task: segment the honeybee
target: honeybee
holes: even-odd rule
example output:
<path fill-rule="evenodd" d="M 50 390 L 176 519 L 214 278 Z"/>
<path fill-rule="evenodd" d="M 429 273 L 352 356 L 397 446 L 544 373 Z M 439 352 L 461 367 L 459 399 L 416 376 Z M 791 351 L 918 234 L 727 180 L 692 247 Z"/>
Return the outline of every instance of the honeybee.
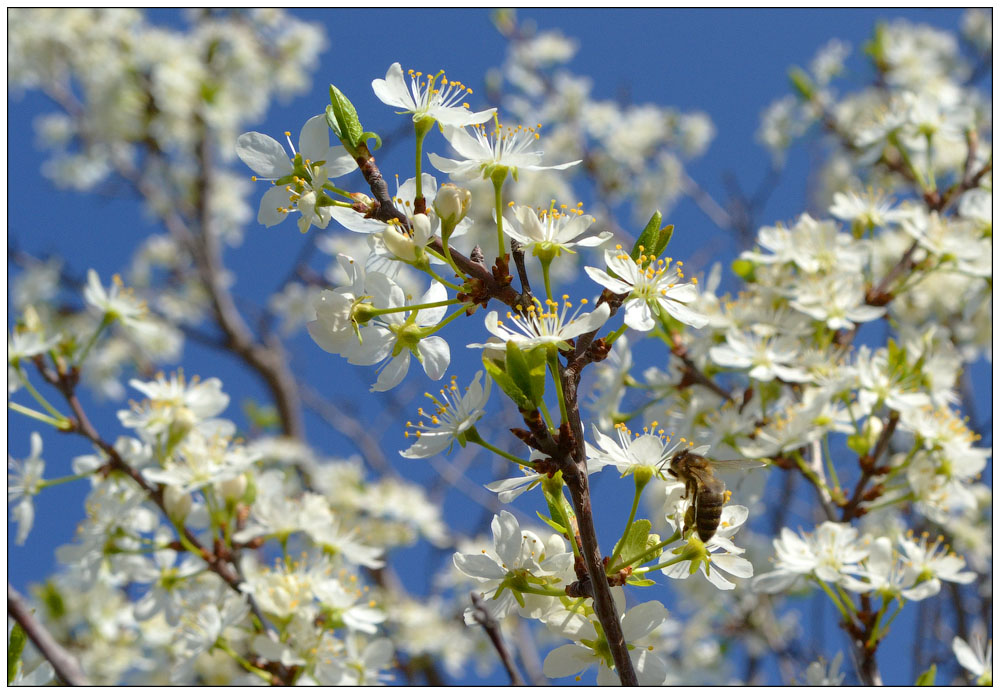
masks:
<path fill-rule="evenodd" d="M 697 529 L 698 535 L 702 542 L 708 542 L 718 529 L 723 506 L 726 500 L 726 483 L 714 476 L 714 467 L 725 469 L 742 470 L 763 467 L 764 463 L 746 460 L 713 461 L 701 455 L 694 453 L 689 448 L 675 454 L 669 464 L 668 471 L 677 479 L 685 484 L 685 493 L 681 498 L 692 497 L 692 503 L 686 515 L 683 530 L 685 534 L 693 523 Z"/>

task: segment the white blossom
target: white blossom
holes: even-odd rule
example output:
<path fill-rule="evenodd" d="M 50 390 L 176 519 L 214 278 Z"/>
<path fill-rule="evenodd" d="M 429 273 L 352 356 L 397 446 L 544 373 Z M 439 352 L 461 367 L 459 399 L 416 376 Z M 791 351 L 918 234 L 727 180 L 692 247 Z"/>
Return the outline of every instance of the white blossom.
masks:
<path fill-rule="evenodd" d="M 479 384 L 484 372 L 479 370 L 464 395 L 458 396 L 458 388 L 453 377 L 450 385 L 440 390 L 441 400 L 432 395 L 426 394 L 434 404 L 434 411 L 426 414 L 422 408 L 418 410 L 418 414 L 429 417 L 430 424 L 424 424 L 422 420 L 415 425 L 407 424 L 415 428 L 416 442 L 400 455 L 409 458 L 426 458 L 441 452 L 456 440 L 462 440 L 462 434 L 475 424 L 485 413 L 484 408 L 490 394 L 492 379 L 486 378 L 485 387 Z M 409 438 L 410 432 L 405 433 Z"/>
<path fill-rule="evenodd" d="M 409 70 L 410 84 L 407 88 L 400 63 L 396 62 L 390 66 L 384 79 L 376 79 L 371 84 L 376 95 L 383 103 L 402 109 L 402 113 L 412 113 L 414 122 L 427 118 L 433 119 L 443 126 L 461 127 L 485 122 L 493 116 L 496 108 L 473 113 L 467 104 L 460 101 L 473 91 L 460 82 L 447 80 L 443 70 L 433 75 Z"/>
<path fill-rule="evenodd" d="M 657 312 L 663 311 L 679 321 L 697 328 L 703 327 L 709 319 L 688 306 L 697 299 L 696 279 L 684 284 L 683 261 L 677 261 L 671 268 L 672 259 L 653 259 L 644 255 L 634 260 L 618 246 L 617 251 L 605 251 L 605 261 L 609 270 L 615 273 L 614 277 L 603 270 L 587 266 L 585 270 L 591 279 L 617 294 L 627 294 L 624 304 L 625 322 L 631 328 L 644 332 L 651 330 L 656 323 Z"/>

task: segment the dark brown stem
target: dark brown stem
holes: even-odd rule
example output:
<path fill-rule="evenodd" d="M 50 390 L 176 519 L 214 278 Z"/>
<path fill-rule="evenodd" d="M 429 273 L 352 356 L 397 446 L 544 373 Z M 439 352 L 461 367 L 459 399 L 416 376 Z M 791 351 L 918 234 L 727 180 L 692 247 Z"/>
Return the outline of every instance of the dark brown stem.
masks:
<path fill-rule="evenodd" d="M 597 330 L 577 337 L 575 349 L 568 359 L 569 365 L 559 374 L 569 420 L 560 429 L 560 448 L 564 449 L 569 442 L 572 446 L 560 463 L 565 481 L 570 491 L 577 520 L 580 538 L 580 549 L 590 580 L 594 610 L 603 629 L 622 685 L 637 686 L 638 682 L 621 627 L 620 619 L 612 597 L 595 529 L 587 471 L 585 441 L 577 394 L 581 369 L 593 359 L 591 348 Z M 620 305 L 620 301 L 613 299 L 608 302 L 613 316 Z M 572 441 L 566 441 L 566 436 L 571 436 Z"/>
<path fill-rule="evenodd" d="M 579 528 L 582 555 L 586 565 L 593 597 L 593 608 L 604 631 L 622 686 L 637 686 L 638 682 L 625 640 L 620 621 L 607 580 L 594 524 L 585 456 L 579 461 L 575 462 L 570 475 L 563 471 L 565 481 L 570 490 Z"/>
<path fill-rule="evenodd" d="M 59 644 L 46 628 L 34 615 L 21 594 L 8 582 L 8 613 L 13 620 L 19 624 L 44 657 L 52 666 L 58 678 L 69 686 L 90 686 L 91 683 L 75 658 Z"/>
<path fill-rule="evenodd" d="M 518 671 L 511 655 L 503 639 L 499 623 L 489 612 L 482 597 L 474 590 L 470 595 L 473 605 L 473 617 L 477 623 L 481 625 L 488 636 L 514 686 L 524 686 L 525 682 Z"/>
<path fill-rule="evenodd" d="M 843 508 L 841 522 L 848 522 L 853 518 L 860 516 L 864 511 L 859 512 L 859 504 L 865 500 L 865 488 L 870 479 L 878 473 L 878 462 L 887 450 L 891 439 L 899 420 L 899 412 L 891 411 L 880 435 L 871 453 L 860 457 L 859 461 L 861 474 L 851 498 L 847 502 Z"/>
<path fill-rule="evenodd" d="M 526 307 L 532 305 L 533 302 L 529 279 L 527 273 L 525 263 L 525 256 L 523 246 L 514 239 L 510 239 L 511 255 L 518 273 L 521 286 L 521 305 Z"/>

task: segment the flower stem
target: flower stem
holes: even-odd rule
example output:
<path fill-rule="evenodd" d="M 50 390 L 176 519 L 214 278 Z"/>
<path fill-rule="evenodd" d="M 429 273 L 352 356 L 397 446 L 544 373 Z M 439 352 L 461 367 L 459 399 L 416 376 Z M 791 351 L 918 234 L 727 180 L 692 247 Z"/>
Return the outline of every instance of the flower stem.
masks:
<path fill-rule="evenodd" d="M 425 269 L 426 272 L 443 285 L 447 287 L 456 291 L 462 290 L 460 286 L 446 280 L 439 275 L 432 269 L 428 265 Z M 434 251 L 429 251 L 432 253 Z"/>
<path fill-rule="evenodd" d="M 634 493 L 633 500 L 629 516 L 627 522 L 620 539 L 616 544 L 618 550 L 614 552 L 608 564 L 614 566 L 615 561 L 620 558 L 620 552 L 627 538 L 635 518 L 639 501 L 644 487 L 636 483 Z"/>
<path fill-rule="evenodd" d="M 458 317 L 465 314 L 464 302 L 461 308 L 444 318 L 444 319 L 431 329 L 429 329 L 424 333 L 424 337 L 431 335 L 439 330 Z"/>
<path fill-rule="evenodd" d="M 504 170 L 502 177 L 495 174 L 492 178 L 494 184 L 495 194 L 495 211 L 497 228 L 498 248 L 498 258 L 503 259 L 505 247 L 504 241 L 503 226 L 503 207 L 502 190 L 504 181 L 506 178 L 506 170 Z"/>
<path fill-rule="evenodd" d="M 552 299 L 552 293 L 550 283 L 550 272 L 551 258 L 546 258 L 541 261 L 542 273 L 546 293 L 546 297 L 550 300 Z"/>
<path fill-rule="evenodd" d="M 415 200 L 423 197 L 422 188 L 422 148 L 423 142 L 427 134 L 433 126 L 436 121 L 432 118 L 423 118 L 414 121 L 416 142 L 415 151 Z"/>
<path fill-rule="evenodd" d="M 867 648 L 872 648 L 879 639 L 880 628 L 879 628 L 881 621 L 885 614 L 889 603 L 883 597 L 882 604 L 876 615 L 871 628 L 871 633 L 866 643 Z"/>
<path fill-rule="evenodd" d="M 610 334 L 605 338 L 605 343 L 609 346 L 613 344 L 619 337 L 624 334 L 628 327 L 624 322 L 620 327 Z"/>
<path fill-rule="evenodd" d="M 548 596 L 561 597 L 566 597 L 565 589 L 535 587 L 531 586 L 518 588 L 519 592 Z"/>
<path fill-rule="evenodd" d="M 669 538 L 645 549 L 642 553 L 623 560 L 608 573 L 612 574 L 626 567 L 643 563 L 644 558 L 652 554 L 658 550 L 680 539 L 681 535 L 680 530 L 675 530 L 674 534 Z M 644 572 L 652 569 L 644 568 L 638 569 Z"/>
<path fill-rule="evenodd" d="M 8 401 L 8 408 L 14 411 L 52 426 L 57 429 L 65 430 L 68 422 L 65 418 L 58 420 L 45 414 L 14 402 Z"/>
<path fill-rule="evenodd" d="M 65 416 L 52 405 L 36 390 L 29 380 L 25 371 L 19 362 L 16 368 L 18 377 L 25 388 L 48 413 L 59 420 L 67 421 Z"/>
<path fill-rule="evenodd" d="M 88 471 L 88 472 L 40 481 L 38 487 L 39 491 L 43 489 L 61 484 L 72 482 L 87 478 L 96 473 L 94 471 Z"/>
<path fill-rule="evenodd" d="M 552 419 L 546 404 L 543 400 L 539 402 L 539 406 L 547 426 L 550 431 L 555 429 Z"/>
<path fill-rule="evenodd" d="M 686 556 L 682 553 L 674 558 L 658 564 L 648 567 L 642 567 L 642 572 L 647 573 L 652 571 L 659 570 L 678 563 L 692 559 L 688 556 Z"/>
<path fill-rule="evenodd" d="M 424 250 L 429 254 L 443 260 L 448 263 L 455 272 L 460 276 L 464 275 L 451 256 L 449 244 L 442 240 L 442 244 L 444 251 L 443 255 L 428 246 Z M 445 280 L 433 273 L 434 277 L 447 286 L 460 291 L 461 287 L 451 282 Z M 426 269 L 430 272 L 430 268 Z"/>
<path fill-rule="evenodd" d="M 322 188 L 329 191 L 342 196 L 348 199 L 353 199 L 348 191 L 339 188 L 333 185 L 328 182 L 328 183 L 323 184 Z M 345 204 L 339 201 L 334 201 L 335 205 L 340 206 Z M 351 205 L 347 203 L 346 207 L 351 207 Z"/>
<path fill-rule="evenodd" d="M 82 365 L 89 354 L 90 351 L 103 331 L 114 322 L 113 314 L 105 313 L 100 323 L 84 347 L 80 354 L 76 357 L 75 364 L 78 366 Z"/>
<path fill-rule="evenodd" d="M 225 641 L 220 637 L 216 642 L 215 646 L 233 658 L 244 669 L 260 678 L 269 684 L 273 682 L 272 674 L 253 665 L 239 654 Z"/>
<path fill-rule="evenodd" d="M 851 621 L 851 617 L 843 604 L 834 592 L 829 587 L 825 582 L 818 578 L 815 579 L 815 580 L 829 597 L 845 620 L 849 622 Z"/>
<path fill-rule="evenodd" d="M 370 316 L 376 316 L 393 313 L 406 311 L 433 308 L 461 303 L 458 299 L 449 299 L 436 302 L 432 302 L 424 304 L 414 304 L 397 307 L 392 307 L 381 309 L 372 309 L 368 312 Z"/>
<path fill-rule="evenodd" d="M 837 473 L 833 463 L 833 458 L 831 454 L 828 435 L 824 435 L 823 440 L 823 452 L 826 459 L 827 469 L 829 475 L 834 489 L 839 490 L 841 487 Z"/>
<path fill-rule="evenodd" d="M 477 429 L 473 426 L 465 432 L 465 437 L 468 442 L 475 443 L 500 456 L 520 466 L 531 468 L 532 464 L 528 461 L 520 458 L 504 451 L 483 440 Z"/>

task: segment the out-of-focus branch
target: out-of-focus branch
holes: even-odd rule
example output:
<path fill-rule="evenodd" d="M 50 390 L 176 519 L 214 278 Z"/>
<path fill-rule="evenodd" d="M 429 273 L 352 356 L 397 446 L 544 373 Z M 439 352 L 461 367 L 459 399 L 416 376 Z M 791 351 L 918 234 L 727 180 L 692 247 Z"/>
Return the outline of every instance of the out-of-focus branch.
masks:
<path fill-rule="evenodd" d="M 681 177 L 681 188 L 698 206 L 719 229 L 736 229 L 733 217 L 706 192 L 685 170 Z"/>
<path fill-rule="evenodd" d="M 370 428 L 366 427 L 355 417 L 348 413 L 307 384 L 300 384 L 299 389 L 302 401 L 333 428 L 351 440 L 358 448 L 367 464 L 383 475 L 396 476 L 395 472 L 384 453 L 378 441 L 371 433 Z"/>
<path fill-rule="evenodd" d="M 517 622 L 517 637 L 513 644 L 520 658 L 521 663 L 530 681 L 533 686 L 544 686 L 549 683 L 543 672 L 543 664 L 539 658 L 538 649 L 531 628 L 526 620 L 519 620 Z"/>
<path fill-rule="evenodd" d="M 13 620 L 19 624 L 44 657 L 52 666 L 58 678 L 70 686 L 90 686 L 91 683 L 74 656 L 61 646 L 38 619 L 37 620 L 21 594 L 8 582 L 8 613 Z"/>
<path fill-rule="evenodd" d="M 476 591 L 472 591 L 470 595 L 473 605 L 473 619 L 483 627 L 490 640 L 511 680 L 511 684 L 515 686 L 523 686 L 525 683 L 517 669 L 503 639 L 499 623 L 489 612 L 482 597 Z"/>

